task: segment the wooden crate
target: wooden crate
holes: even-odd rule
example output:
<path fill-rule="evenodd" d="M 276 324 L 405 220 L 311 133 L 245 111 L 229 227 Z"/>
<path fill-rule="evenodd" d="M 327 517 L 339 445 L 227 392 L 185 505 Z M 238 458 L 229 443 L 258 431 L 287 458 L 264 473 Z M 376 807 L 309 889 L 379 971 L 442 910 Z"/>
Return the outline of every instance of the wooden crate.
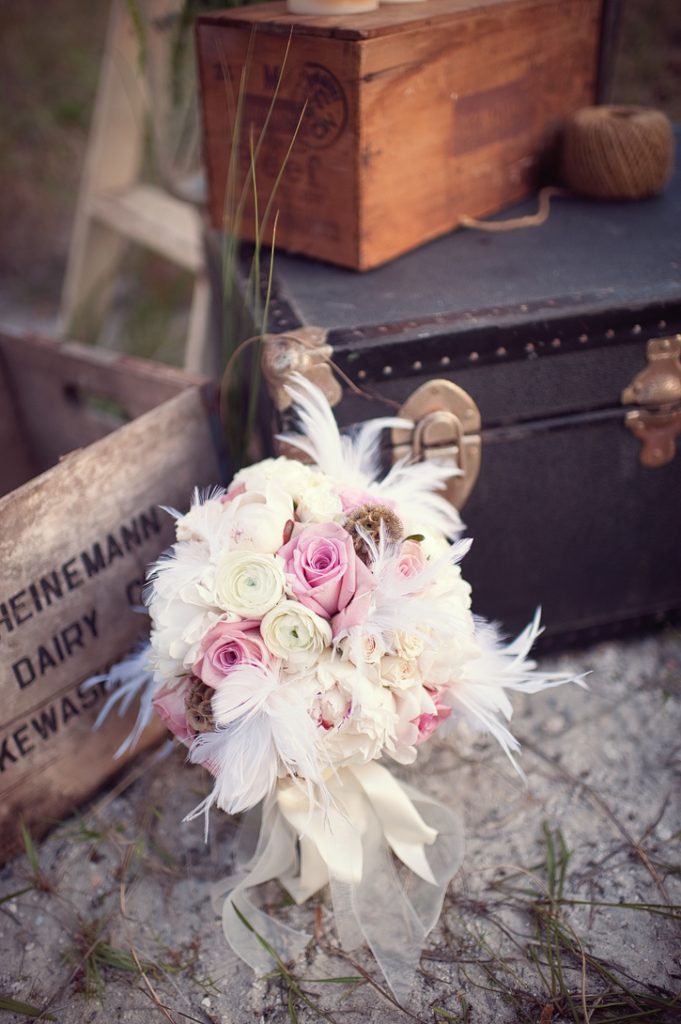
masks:
<path fill-rule="evenodd" d="M 306 113 L 273 205 L 279 209 L 277 246 L 362 271 L 379 265 L 457 227 L 462 215 L 485 216 L 524 196 L 532 186 L 538 155 L 548 132 L 567 113 L 595 100 L 603 0 L 429 0 L 423 3 L 387 5 L 363 16 L 307 17 L 288 14 L 283 1 L 205 15 L 197 27 L 206 162 L 213 225 L 222 226 L 236 95 L 243 72 L 245 80 L 237 194 L 250 166 L 249 137 L 258 138 L 280 75 L 280 92 L 257 162 L 258 201 L 261 216 L 306 101 Z M 248 203 L 242 225 L 243 237 L 254 240 L 253 202 Z M 272 216 L 264 235 L 271 240 Z"/>
<path fill-rule="evenodd" d="M 125 656 L 146 633 L 149 621 L 138 611 L 146 567 L 173 540 L 173 521 L 158 505 L 187 507 L 193 486 L 217 483 L 222 476 L 215 431 L 216 396 L 212 385 L 177 370 L 74 345 L 0 335 L 0 554 L 0 863 L 17 847 L 19 822 L 23 819 L 38 834 L 63 817 L 125 763 L 126 757 L 114 763 L 113 754 L 134 723 L 134 711 L 123 719 L 113 715 L 97 733 L 91 727 L 104 698 L 104 685 L 86 691 L 83 681 Z M 165 731 L 156 723 L 145 732 L 138 751 L 159 741 Z"/>

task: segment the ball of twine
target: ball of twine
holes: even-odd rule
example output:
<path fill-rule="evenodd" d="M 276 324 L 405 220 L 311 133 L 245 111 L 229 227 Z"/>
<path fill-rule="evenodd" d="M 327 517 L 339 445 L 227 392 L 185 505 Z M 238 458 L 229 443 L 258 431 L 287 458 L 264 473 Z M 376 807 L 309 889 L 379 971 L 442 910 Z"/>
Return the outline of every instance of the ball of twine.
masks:
<path fill-rule="evenodd" d="M 644 198 L 659 193 L 671 175 L 674 159 L 674 144 L 671 122 L 662 111 L 636 106 L 600 106 L 584 108 L 571 115 L 564 127 L 561 160 L 561 172 L 565 183 L 576 192 L 589 197 L 615 200 Z"/>

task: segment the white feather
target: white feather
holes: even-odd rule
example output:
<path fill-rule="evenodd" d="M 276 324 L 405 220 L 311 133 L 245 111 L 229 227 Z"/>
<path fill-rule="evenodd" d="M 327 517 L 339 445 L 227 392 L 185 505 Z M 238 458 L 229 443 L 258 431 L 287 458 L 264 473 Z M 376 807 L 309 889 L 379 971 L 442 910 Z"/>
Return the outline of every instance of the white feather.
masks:
<path fill-rule="evenodd" d="M 138 651 L 111 668 L 108 673 L 92 676 L 82 684 L 82 689 L 89 689 L 102 682 L 106 682 L 109 694 L 96 719 L 93 728 L 98 730 L 116 706 L 118 717 L 124 717 L 135 699 L 140 699 L 134 726 L 113 755 L 116 760 L 136 746 L 143 732 L 153 717 L 153 696 L 155 688 L 150 660 L 150 648 L 147 644 Z"/>
<path fill-rule="evenodd" d="M 527 658 L 534 641 L 541 632 L 539 608 L 534 618 L 515 640 L 505 645 L 496 626 L 480 619 L 476 619 L 476 640 L 480 649 L 480 657 L 468 660 L 457 678 L 449 684 L 445 700 L 453 707 L 457 705 L 465 711 L 468 723 L 493 735 L 500 744 L 518 772 L 524 775 L 513 756 L 520 750 L 520 746 L 502 720 L 511 721 L 512 707 L 506 691 L 516 691 L 531 694 L 572 682 L 586 689 L 584 677 L 558 673 L 545 673 L 538 670 L 536 662 Z M 444 725 L 444 733 L 456 723 L 454 714 Z"/>
<path fill-rule="evenodd" d="M 306 788 L 316 785 L 324 788 L 314 723 L 309 714 L 305 692 L 292 682 L 282 682 L 276 673 L 261 666 L 243 666 L 234 670 L 216 692 L 212 702 L 217 728 L 215 732 L 199 734 L 192 743 L 188 757 L 191 762 L 205 764 L 216 777 L 212 792 L 184 818 L 190 820 L 205 814 L 207 834 L 209 810 L 214 804 L 233 815 L 255 805 L 271 791 L 282 772 L 301 779 Z"/>
<path fill-rule="evenodd" d="M 442 493 L 451 477 L 461 473 L 458 469 L 445 466 L 431 460 L 413 462 L 403 459 L 393 465 L 384 479 L 378 483 L 375 489 L 376 495 L 395 503 L 400 516 L 407 524 L 419 524 L 420 532 L 440 534 L 451 539 L 463 530 L 463 524 L 457 511 Z"/>
<path fill-rule="evenodd" d="M 285 388 L 293 400 L 295 409 L 300 422 L 301 432 L 279 435 L 280 439 L 308 455 L 316 466 L 336 482 L 346 487 L 362 489 L 371 485 L 381 470 L 378 457 L 380 436 L 383 430 L 394 427 L 408 428 L 413 425 L 408 421 L 392 417 L 374 419 L 360 426 L 352 436 L 341 435 L 331 408 L 322 391 L 298 373 L 291 376 L 294 384 Z"/>
<path fill-rule="evenodd" d="M 381 523 L 381 533 L 378 545 L 360 526 L 359 531 L 369 551 L 369 564 L 376 584 L 372 594 L 371 610 L 364 624 L 337 633 L 335 637 L 336 644 L 348 637 L 352 661 L 361 664 L 362 638 L 366 636 L 381 637 L 385 647 L 389 650 L 390 637 L 400 630 L 420 638 L 425 645 L 431 645 L 435 642 L 445 642 L 458 627 L 453 609 L 461 602 L 451 601 L 456 592 L 448 586 L 447 574 L 443 570 L 460 562 L 470 548 L 472 541 L 467 539 L 451 544 L 445 554 L 440 558 L 425 562 L 422 569 L 409 577 L 399 572 L 400 544 L 388 544 Z M 450 576 L 452 586 L 460 587 L 459 577 Z M 467 606 L 461 609 L 469 619 Z"/>

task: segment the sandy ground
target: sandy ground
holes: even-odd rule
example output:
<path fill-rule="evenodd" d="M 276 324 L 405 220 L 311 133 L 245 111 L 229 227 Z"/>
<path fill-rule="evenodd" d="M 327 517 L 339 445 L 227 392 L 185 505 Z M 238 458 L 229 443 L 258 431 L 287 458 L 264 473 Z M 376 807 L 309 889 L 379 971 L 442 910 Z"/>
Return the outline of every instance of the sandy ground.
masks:
<path fill-rule="evenodd" d="M 330 1020 L 352 1024 L 414 1020 L 432 1022 L 680 1021 L 681 1017 L 681 818 L 681 634 L 670 631 L 653 637 L 601 645 L 554 660 L 559 666 L 591 671 L 589 693 L 571 687 L 515 701 L 514 729 L 525 745 L 526 788 L 492 743 L 434 743 L 409 780 L 442 800 L 460 805 L 466 820 L 465 864 L 450 886 L 443 914 L 424 951 L 409 1013 L 401 1012 L 377 987 L 381 980 L 366 950 L 351 962 L 338 954 L 328 905 L 322 898 L 296 909 L 274 882 L 262 894 L 272 912 L 317 936 L 288 973 L 259 978 L 227 951 L 210 899 L 212 883 L 229 872 L 236 823 L 217 814 L 208 847 L 203 842 L 200 823 L 179 824 L 206 786 L 200 771 L 185 767 L 179 752 L 135 766 L 136 781 L 122 779 L 117 790 L 101 795 L 81 816 L 62 823 L 35 852 L 40 869 L 19 855 L 0 875 L 0 992 L 43 1009 L 64 1024 L 195 1020 L 209 1024 Z M 334 985 L 321 979 L 356 977 Z"/>

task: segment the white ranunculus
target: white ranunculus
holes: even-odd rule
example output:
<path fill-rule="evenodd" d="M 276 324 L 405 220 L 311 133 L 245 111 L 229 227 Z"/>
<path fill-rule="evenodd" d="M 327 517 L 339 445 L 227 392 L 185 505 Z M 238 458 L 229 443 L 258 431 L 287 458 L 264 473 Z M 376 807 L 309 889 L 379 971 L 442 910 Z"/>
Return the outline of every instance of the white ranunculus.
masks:
<path fill-rule="evenodd" d="M 283 594 L 285 581 L 283 560 L 274 555 L 239 550 L 230 552 L 223 556 L 217 565 L 214 582 L 215 604 L 222 610 L 233 612 L 247 619 L 260 619 L 279 602 Z"/>
<path fill-rule="evenodd" d="M 405 524 L 405 535 L 412 533 L 420 534 L 423 538 L 420 542 L 421 550 L 426 559 L 436 561 L 446 553 L 450 545 L 448 540 L 441 533 L 429 532 L 420 530 L 415 524 L 414 530 L 408 529 Z"/>
<path fill-rule="evenodd" d="M 319 660 L 327 647 L 331 644 L 332 632 L 329 622 L 297 601 L 287 599 L 282 601 L 264 616 L 260 627 L 262 636 L 267 647 L 276 657 L 284 659 L 290 663 L 302 666 L 310 665 Z"/>
<path fill-rule="evenodd" d="M 323 523 L 342 520 L 344 516 L 341 500 L 333 488 L 330 480 L 324 478 L 318 483 L 311 484 L 304 490 L 297 506 L 297 518 L 303 522 Z"/>

